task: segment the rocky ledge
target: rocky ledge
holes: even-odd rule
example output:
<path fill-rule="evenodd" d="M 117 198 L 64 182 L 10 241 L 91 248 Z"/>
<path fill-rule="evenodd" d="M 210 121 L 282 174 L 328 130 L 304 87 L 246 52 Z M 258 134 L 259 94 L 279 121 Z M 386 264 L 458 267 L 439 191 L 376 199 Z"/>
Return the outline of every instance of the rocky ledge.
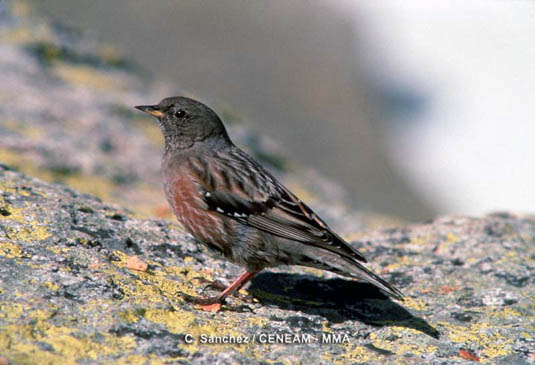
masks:
<path fill-rule="evenodd" d="M 2 164 L 0 173 L 0 355 L 12 364 L 103 363 L 146 364 L 171 363 L 319 363 L 459 363 L 474 361 L 509 364 L 532 363 L 535 359 L 535 218 L 509 214 L 494 214 L 483 218 L 445 217 L 424 224 L 352 234 L 346 237 L 371 260 L 371 266 L 403 290 L 407 297 L 404 302 L 392 302 L 371 286 L 315 270 L 292 267 L 266 271 L 253 280 L 246 290 L 254 299 L 252 304 L 233 297 L 219 312 L 208 312 L 183 301 L 179 293 L 198 294 L 205 284 L 198 278 L 232 280 L 241 270 L 209 254 L 179 227 L 167 221 L 137 219 L 126 209 L 105 203 L 93 196 L 23 175 Z"/>

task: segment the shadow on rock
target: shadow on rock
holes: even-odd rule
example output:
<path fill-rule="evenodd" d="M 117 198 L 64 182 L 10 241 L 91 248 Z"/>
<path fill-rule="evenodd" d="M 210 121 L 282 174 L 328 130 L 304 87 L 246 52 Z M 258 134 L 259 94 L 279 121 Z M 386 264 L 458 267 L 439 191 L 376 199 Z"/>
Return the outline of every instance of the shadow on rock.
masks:
<path fill-rule="evenodd" d="M 309 314 L 321 315 L 331 322 L 336 323 L 355 320 L 366 324 L 380 327 L 385 326 L 397 326 L 411 328 L 424 333 L 434 338 L 439 338 L 439 332 L 423 319 L 414 316 L 404 308 L 383 295 L 377 288 L 370 284 L 341 279 L 332 279 L 324 280 L 307 275 L 264 272 L 252 280 L 248 291 L 264 305 L 274 305 L 282 309 L 299 310 Z"/>

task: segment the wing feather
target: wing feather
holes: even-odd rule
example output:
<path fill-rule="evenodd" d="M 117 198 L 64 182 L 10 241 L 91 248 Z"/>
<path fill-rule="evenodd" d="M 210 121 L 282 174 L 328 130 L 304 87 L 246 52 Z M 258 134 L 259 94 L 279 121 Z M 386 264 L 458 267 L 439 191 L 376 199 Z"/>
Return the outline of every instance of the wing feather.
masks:
<path fill-rule="evenodd" d="M 217 157 L 209 164 L 211 171 L 204 171 L 202 180 L 206 179 L 206 175 L 210 175 L 210 185 L 201 183 L 205 189 L 202 197 L 208 209 L 227 216 L 240 222 L 268 233 L 284 238 L 323 248 L 356 261 L 366 262 L 365 258 L 328 227 L 326 223 L 305 204 L 273 177 L 269 172 L 240 150 L 236 148 L 237 152 L 232 161 L 228 160 L 221 156 Z M 235 170 L 229 173 L 228 169 Z"/>

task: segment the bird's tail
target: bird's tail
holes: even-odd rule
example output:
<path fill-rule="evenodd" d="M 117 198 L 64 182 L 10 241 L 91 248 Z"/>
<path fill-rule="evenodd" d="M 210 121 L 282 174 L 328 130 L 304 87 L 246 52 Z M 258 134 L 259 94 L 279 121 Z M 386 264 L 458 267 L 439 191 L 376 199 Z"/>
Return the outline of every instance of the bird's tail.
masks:
<path fill-rule="evenodd" d="M 403 295 L 401 291 L 380 277 L 361 263 L 325 250 L 313 249 L 302 256 L 302 259 L 295 263 L 299 265 L 317 268 L 330 271 L 340 275 L 346 276 L 369 282 L 376 286 L 388 295 L 395 299 L 403 301 Z"/>

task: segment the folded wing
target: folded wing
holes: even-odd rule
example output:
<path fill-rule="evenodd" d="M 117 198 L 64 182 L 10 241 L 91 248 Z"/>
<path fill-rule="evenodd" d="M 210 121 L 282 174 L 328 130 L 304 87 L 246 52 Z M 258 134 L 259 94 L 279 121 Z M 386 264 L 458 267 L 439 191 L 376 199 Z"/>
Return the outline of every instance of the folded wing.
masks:
<path fill-rule="evenodd" d="M 261 166 L 240 150 L 236 148 L 236 154 L 232 160 L 227 160 L 223 157 L 216 158 L 209 164 L 205 164 L 210 170 L 203 169 L 199 173 L 204 190 L 202 197 L 208 209 L 230 217 L 242 223 L 279 237 L 322 248 L 359 262 L 366 262 L 364 256 L 345 242 L 341 237 L 331 230 L 323 220 L 286 188 Z M 191 165 L 199 167 L 200 163 L 196 161 Z"/>

